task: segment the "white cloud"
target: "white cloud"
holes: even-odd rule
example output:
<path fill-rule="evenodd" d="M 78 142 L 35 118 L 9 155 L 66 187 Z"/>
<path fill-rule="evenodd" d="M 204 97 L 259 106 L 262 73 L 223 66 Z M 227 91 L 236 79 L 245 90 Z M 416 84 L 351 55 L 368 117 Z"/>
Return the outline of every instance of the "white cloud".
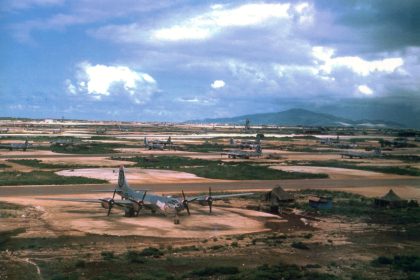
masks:
<path fill-rule="evenodd" d="M 222 80 L 215 80 L 211 85 L 212 88 L 215 89 L 223 88 L 225 86 L 225 82 Z"/>
<path fill-rule="evenodd" d="M 173 25 L 169 27 L 159 29 L 152 31 L 152 39 L 167 41 L 192 40 L 201 40 L 206 39 L 221 31 L 223 28 L 230 27 L 240 27 L 258 25 L 262 24 L 270 20 L 291 18 L 288 12 L 291 4 L 271 4 L 261 3 L 259 4 L 247 4 L 237 7 L 229 9 L 225 9 L 220 5 L 213 6 L 211 11 L 188 19 L 178 24 Z"/>
<path fill-rule="evenodd" d="M 316 59 L 315 63 L 319 65 L 319 69 L 323 71 L 328 74 L 330 74 L 335 70 L 341 68 L 348 68 L 357 74 L 363 76 L 367 76 L 375 72 L 380 72 L 391 73 L 404 64 L 404 60 L 400 57 L 381 59 L 383 60 L 373 60 L 371 61 L 365 60 L 357 56 L 351 56 L 333 57 L 335 50 L 330 48 L 320 47 L 312 47 L 312 56 Z"/>
<path fill-rule="evenodd" d="M 156 91 L 156 81 L 149 74 L 135 71 L 125 66 L 110 66 L 98 64 L 97 65 L 93 65 L 88 62 L 83 62 L 78 65 L 79 70 L 76 74 L 76 78 L 77 80 L 75 84 L 68 80 L 65 81 L 68 92 L 72 94 L 83 93 L 91 95 L 94 99 L 99 100 L 104 96 L 109 96 L 115 94 L 126 93 L 133 99 L 135 103 L 142 103 L 147 100 L 152 93 Z"/>
<path fill-rule="evenodd" d="M 366 85 L 359 85 L 357 89 L 358 89 L 359 92 L 365 95 L 371 95 L 373 94 L 373 90 Z"/>

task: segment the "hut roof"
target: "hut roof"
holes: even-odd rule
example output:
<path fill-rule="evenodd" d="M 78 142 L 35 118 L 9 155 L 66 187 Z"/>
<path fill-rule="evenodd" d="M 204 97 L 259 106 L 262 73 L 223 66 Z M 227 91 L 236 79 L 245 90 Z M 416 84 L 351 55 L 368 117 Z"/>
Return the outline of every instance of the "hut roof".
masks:
<path fill-rule="evenodd" d="M 381 200 L 390 201 L 401 201 L 402 199 L 396 194 L 395 193 L 391 188 L 390 190 L 387 194 L 380 198 Z"/>
<path fill-rule="evenodd" d="M 288 192 L 287 192 L 280 186 L 276 186 L 278 187 L 273 188 L 271 192 L 271 195 L 277 197 L 277 199 L 281 201 L 282 200 L 293 200 L 294 198 L 294 196 Z"/>

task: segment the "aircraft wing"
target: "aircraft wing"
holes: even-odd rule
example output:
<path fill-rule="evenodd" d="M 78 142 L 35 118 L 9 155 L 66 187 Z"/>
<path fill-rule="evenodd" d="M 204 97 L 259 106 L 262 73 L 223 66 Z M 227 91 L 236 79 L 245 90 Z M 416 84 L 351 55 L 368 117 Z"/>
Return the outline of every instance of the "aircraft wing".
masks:
<path fill-rule="evenodd" d="M 36 198 L 39 200 L 45 200 L 62 201 L 77 202 L 96 203 L 101 203 L 106 199 L 86 199 L 68 198 Z M 129 206 L 133 204 L 130 200 L 115 200 L 114 198 L 114 204 L 121 206 Z"/>
<path fill-rule="evenodd" d="M 220 200 L 235 197 L 249 196 L 255 194 L 253 193 L 238 193 L 236 194 L 217 195 L 215 195 L 211 196 L 212 200 Z M 190 202 L 194 202 L 194 201 L 198 202 L 203 201 L 207 201 L 209 196 L 205 195 L 201 196 L 193 197 L 186 199 Z"/>

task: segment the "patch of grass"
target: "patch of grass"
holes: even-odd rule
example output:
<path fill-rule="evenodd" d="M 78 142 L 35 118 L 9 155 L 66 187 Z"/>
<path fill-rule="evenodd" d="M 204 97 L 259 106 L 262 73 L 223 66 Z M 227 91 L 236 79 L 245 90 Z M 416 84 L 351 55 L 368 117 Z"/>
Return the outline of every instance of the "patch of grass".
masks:
<path fill-rule="evenodd" d="M 293 248 L 305 250 L 309 250 L 309 247 L 305 244 L 302 242 L 293 242 L 291 245 Z"/>
<path fill-rule="evenodd" d="M 136 162 L 134 166 L 144 168 L 169 169 L 175 170 L 176 169 L 187 166 L 206 166 L 215 162 L 201 159 L 186 158 L 188 157 L 166 156 L 142 157 L 136 156 L 134 157 L 111 157 L 112 160 L 120 160 Z"/>
<path fill-rule="evenodd" d="M 115 256 L 113 251 L 102 251 L 101 254 L 102 258 L 107 261 L 114 259 Z"/>
<path fill-rule="evenodd" d="M 386 159 L 398 160 L 406 162 L 416 162 L 414 163 L 420 162 L 420 156 L 416 155 L 396 155 L 386 154 L 382 156 Z"/>
<path fill-rule="evenodd" d="M 272 169 L 266 166 L 261 166 L 244 163 L 239 163 L 234 165 L 230 164 L 218 165 L 214 165 L 203 167 L 195 167 L 183 168 L 182 171 L 189 172 L 201 177 L 216 179 L 241 180 L 267 180 L 290 179 L 298 179 L 321 178 L 328 178 L 328 175 L 324 174 L 315 174 L 296 172 L 289 172 L 278 170 Z"/>
<path fill-rule="evenodd" d="M 145 257 L 141 255 L 141 253 L 137 251 L 135 251 L 129 250 L 125 255 L 126 260 L 132 263 L 145 263 L 146 261 Z"/>
<path fill-rule="evenodd" d="M 56 185 L 67 184 L 98 184 L 107 183 L 107 181 L 99 179 L 88 178 L 76 176 L 71 176 L 67 177 L 58 175 L 51 171 L 34 171 L 25 173 L 21 172 L 11 171 L 6 172 L 0 172 L 0 185 L 47 185 L 52 184 Z"/>
<path fill-rule="evenodd" d="M 54 145 L 50 147 L 52 152 L 60 153 L 83 154 L 98 154 L 115 153 L 114 149 L 118 148 L 137 147 L 141 147 L 139 146 L 129 146 L 124 144 L 112 143 L 84 143 L 82 144 L 70 146 L 64 146 Z"/>
<path fill-rule="evenodd" d="M 207 277 L 221 275 L 230 275 L 239 273 L 239 269 L 237 267 L 231 266 L 216 266 L 214 267 L 206 267 L 201 269 L 195 270 L 193 270 L 190 274 L 191 276 L 202 277 Z"/>
<path fill-rule="evenodd" d="M 0 201 L 0 210 L 19 210 L 24 208 L 24 206 L 17 204 L 15 204 L 7 202 Z"/>
<path fill-rule="evenodd" d="M 138 254 L 141 256 L 151 257 L 155 257 L 155 258 L 159 257 L 163 255 L 163 252 L 161 251 L 157 248 L 151 247 L 149 247 L 144 249 Z"/>
<path fill-rule="evenodd" d="M 317 210 L 310 208 L 307 202 L 296 202 L 293 206 L 309 212 L 314 212 L 315 210 L 318 214 L 327 216 L 330 215 L 338 215 L 353 218 L 361 218 L 370 223 L 397 225 L 406 227 L 407 232 L 411 231 L 413 233 L 420 230 L 420 207 L 390 208 L 374 208 L 374 199 L 365 197 L 361 195 L 344 192 L 323 190 L 303 190 L 295 192 L 298 195 L 313 196 L 324 196 L 333 198 L 333 207 L 330 209 L 317 209 Z"/>
<path fill-rule="evenodd" d="M 289 172 L 272 169 L 266 166 L 257 165 L 253 165 L 246 163 L 224 162 L 173 156 L 157 156 L 155 157 L 112 157 L 113 160 L 123 160 L 136 162 L 136 167 L 148 168 L 167 169 L 191 173 L 201 177 L 216 179 L 241 180 L 265 180 L 288 179 L 326 178 L 329 176 L 325 174 L 317 174 L 294 172 Z"/>
<path fill-rule="evenodd" d="M 49 169 L 66 169 L 87 168 L 91 168 L 100 167 L 102 166 L 88 165 L 66 164 L 61 164 L 59 163 L 55 164 L 49 163 L 45 163 L 40 160 L 36 159 L 8 159 L 7 161 L 27 166 L 42 169 L 42 168 Z"/>
<path fill-rule="evenodd" d="M 180 147 L 177 147 L 177 150 L 193 152 L 221 152 L 225 149 L 231 147 L 229 146 L 216 143 L 203 143 L 205 144 L 198 145 L 186 144 Z"/>
<path fill-rule="evenodd" d="M 306 162 L 292 161 L 288 164 L 295 165 L 314 166 L 327 167 L 331 167 L 351 169 L 370 171 L 385 173 L 403 175 L 420 176 L 420 169 L 408 166 L 404 167 L 388 166 L 366 166 L 358 165 L 354 163 L 344 161 L 332 160 L 327 161 L 304 161 Z"/>
<path fill-rule="evenodd" d="M 0 163 L 0 168 L 6 168 L 10 166 Z"/>
<path fill-rule="evenodd" d="M 420 258 L 419 256 L 411 255 L 397 255 L 393 257 L 389 257 L 381 256 L 373 260 L 371 263 L 374 266 L 392 265 L 392 267 L 396 270 L 400 270 L 406 272 L 420 272 Z"/>
<path fill-rule="evenodd" d="M 245 279 L 270 279 L 299 280 L 338 280 L 339 278 L 333 275 L 325 273 L 314 272 L 308 271 L 306 269 L 299 267 L 295 265 L 278 264 L 276 265 L 263 265 L 253 269 L 244 270 L 228 279 L 234 280 Z"/>

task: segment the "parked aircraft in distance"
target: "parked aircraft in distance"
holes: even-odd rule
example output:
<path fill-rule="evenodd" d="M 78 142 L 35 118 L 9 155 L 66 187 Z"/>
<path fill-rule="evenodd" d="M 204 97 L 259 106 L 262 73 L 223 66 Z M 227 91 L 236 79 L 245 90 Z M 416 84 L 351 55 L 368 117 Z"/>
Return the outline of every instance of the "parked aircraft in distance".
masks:
<path fill-rule="evenodd" d="M 107 128 L 97 128 L 96 130 L 96 134 L 101 135 L 106 133 L 107 132 Z"/>
<path fill-rule="evenodd" d="M 112 198 L 88 199 L 64 198 L 38 198 L 44 200 L 68 201 L 77 202 L 100 203 L 102 207 L 108 210 L 107 215 L 109 216 L 113 207 L 118 207 L 124 209 L 125 216 L 128 217 L 138 216 L 142 209 L 146 209 L 151 210 L 152 213 L 159 211 L 166 215 L 173 215 L 175 224 L 179 224 L 179 213 L 185 209 L 190 216 L 189 203 L 195 202 L 209 206 L 209 212 L 212 213 L 212 205 L 213 201 L 237 197 L 252 195 L 254 193 L 244 193 L 221 195 L 212 195 L 211 188 L 209 188 L 209 194 L 200 196 L 186 197 L 184 191 L 181 191 L 182 197 L 177 198 L 169 196 L 164 196 L 148 193 L 148 190 L 135 190 L 129 187 L 125 175 L 124 169 L 121 165 L 119 172 L 118 183 L 115 190 L 98 191 L 101 192 L 113 192 Z M 121 199 L 115 199 L 115 194 L 121 195 Z"/>
<path fill-rule="evenodd" d="M 10 151 L 15 150 L 23 149 L 21 150 L 25 151 L 30 147 L 33 145 L 29 143 L 27 139 L 26 139 L 24 143 L 14 143 L 4 144 L 0 144 L 0 149 L 9 149 Z"/>
<path fill-rule="evenodd" d="M 259 135 L 257 135 L 256 140 L 240 140 L 239 142 L 235 141 L 232 137 L 230 140 L 230 145 L 234 147 L 237 147 L 241 149 L 252 149 L 250 150 L 256 149 L 256 147 L 261 145 L 261 140 Z"/>
<path fill-rule="evenodd" d="M 344 153 L 342 153 L 340 154 L 342 158 L 346 158 L 346 157 L 351 159 L 354 158 L 369 158 L 380 157 L 382 156 L 381 149 L 374 149 L 372 153 L 358 152 L 351 151 Z"/>
<path fill-rule="evenodd" d="M 76 145 L 74 138 L 67 138 L 63 139 L 59 138 L 60 139 L 55 139 L 48 142 L 52 145 L 51 146 L 55 145 L 58 146 L 72 146 Z"/>
<path fill-rule="evenodd" d="M 239 158 L 248 159 L 252 157 L 258 157 L 262 155 L 262 149 L 260 145 L 258 145 L 257 147 L 256 145 L 255 151 L 251 151 L 235 150 L 231 150 L 227 152 L 222 153 L 222 155 L 226 155 L 229 157 L 227 158 L 232 158 L 234 159 Z"/>
<path fill-rule="evenodd" d="M 150 150 L 163 150 L 168 147 L 169 147 L 170 150 L 173 144 L 170 135 L 166 141 L 157 139 L 150 141 L 149 142 L 145 136 L 144 141 L 144 147 Z"/>

